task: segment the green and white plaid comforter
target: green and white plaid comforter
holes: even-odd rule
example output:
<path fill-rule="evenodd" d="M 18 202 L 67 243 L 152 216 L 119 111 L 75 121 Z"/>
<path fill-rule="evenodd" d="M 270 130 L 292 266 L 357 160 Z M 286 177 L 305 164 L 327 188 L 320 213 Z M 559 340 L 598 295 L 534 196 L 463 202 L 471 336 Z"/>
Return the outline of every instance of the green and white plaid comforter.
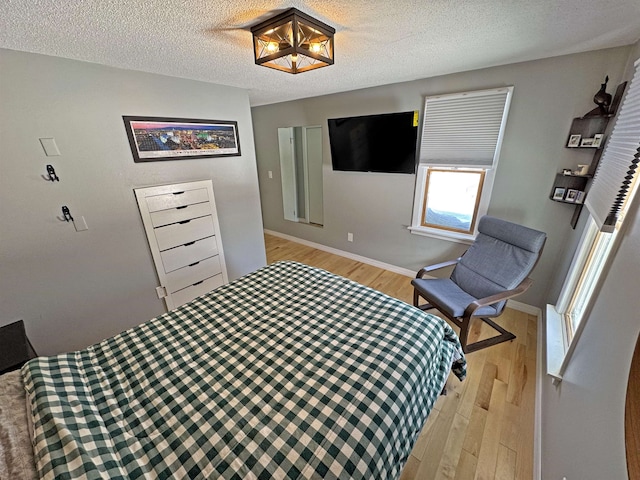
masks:
<path fill-rule="evenodd" d="M 22 370 L 33 413 L 37 469 L 42 479 L 115 478 L 308 479 L 330 478 L 393 479 L 399 476 L 425 420 L 444 385 L 455 357 L 457 377 L 464 378 L 465 363 L 456 335 L 444 321 L 376 291 L 327 272 L 293 262 L 279 262 L 248 275 L 161 316 L 81 351 L 31 360 Z"/>

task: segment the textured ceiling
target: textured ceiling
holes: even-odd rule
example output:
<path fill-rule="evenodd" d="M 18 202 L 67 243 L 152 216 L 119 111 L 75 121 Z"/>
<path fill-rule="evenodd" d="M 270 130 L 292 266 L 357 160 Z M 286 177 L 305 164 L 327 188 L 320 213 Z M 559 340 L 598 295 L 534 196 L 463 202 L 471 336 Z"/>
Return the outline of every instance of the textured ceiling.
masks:
<path fill-rule="evenodd" d="M 57 56 L 124 68 L 199 80 L 247 89 L 254 106 L 529 60 L 630 44 L 640 39 L 640 0 L 379 0 L 292 0 L 286 1 L 228 0 L 3 0 L 0 4 L 0 47 Z M 252 39 L 249 28 L 259 21 L 293 6 L 336 28 L 334 66 L 294 75 L 256 66 L 253 61 Z"/>

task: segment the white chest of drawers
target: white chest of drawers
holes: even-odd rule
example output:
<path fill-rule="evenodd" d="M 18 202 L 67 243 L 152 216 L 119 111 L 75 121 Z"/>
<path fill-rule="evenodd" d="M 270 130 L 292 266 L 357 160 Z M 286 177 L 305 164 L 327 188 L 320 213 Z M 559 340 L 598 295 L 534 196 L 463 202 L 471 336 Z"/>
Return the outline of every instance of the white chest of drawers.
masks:
<path fill-rule="evenodd" d="M 134 189 L 139 208 L 160 284 L 157 290 L 160 298 L 164 298 L 167 309 L 171 310 L 221 285 L 226 284 L 228 280 L 212 184 L 210 180 Z"/>

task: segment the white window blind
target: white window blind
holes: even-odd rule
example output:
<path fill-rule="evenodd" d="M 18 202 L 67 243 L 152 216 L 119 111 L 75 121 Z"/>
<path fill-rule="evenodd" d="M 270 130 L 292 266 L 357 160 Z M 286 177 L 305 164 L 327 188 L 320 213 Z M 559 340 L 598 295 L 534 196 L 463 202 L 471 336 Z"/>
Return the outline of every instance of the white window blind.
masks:
<path fill-rule="evenodd" d="M 420 153 L 420 162 L 438 166 L 488 168 L 493 167 L 498 156 L 501 144 L 513 86 L 495 89 L 438 96 L 426 97 Z"/>
<path fill-rule="evenodd" d="M 592 186 L 585 200 L 586 205 L 601 231 L 606 232 L 612 232 L 620 216 L 627 204 L 633 185 L 637 178 L 637 168 L 640 158 L 640 61 L 635 63 L 636 71 L 619 112 L 618 117 L 595 174 Z"/>

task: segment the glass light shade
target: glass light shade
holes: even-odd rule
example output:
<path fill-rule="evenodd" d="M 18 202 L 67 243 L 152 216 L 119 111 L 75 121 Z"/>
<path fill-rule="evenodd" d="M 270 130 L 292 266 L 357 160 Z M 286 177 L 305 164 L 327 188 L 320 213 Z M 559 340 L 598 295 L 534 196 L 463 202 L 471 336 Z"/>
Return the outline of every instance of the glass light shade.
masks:
<path fill-rule="evenodd" d="M 292 8 L 273 18 L 260 23 L 251 28 L 254 41 L 254 55 L 256 64 L 295 74 L 334 64 L 334 49 L 333 38 L 335 30 L 331 27 L 293 8 Z"/>

